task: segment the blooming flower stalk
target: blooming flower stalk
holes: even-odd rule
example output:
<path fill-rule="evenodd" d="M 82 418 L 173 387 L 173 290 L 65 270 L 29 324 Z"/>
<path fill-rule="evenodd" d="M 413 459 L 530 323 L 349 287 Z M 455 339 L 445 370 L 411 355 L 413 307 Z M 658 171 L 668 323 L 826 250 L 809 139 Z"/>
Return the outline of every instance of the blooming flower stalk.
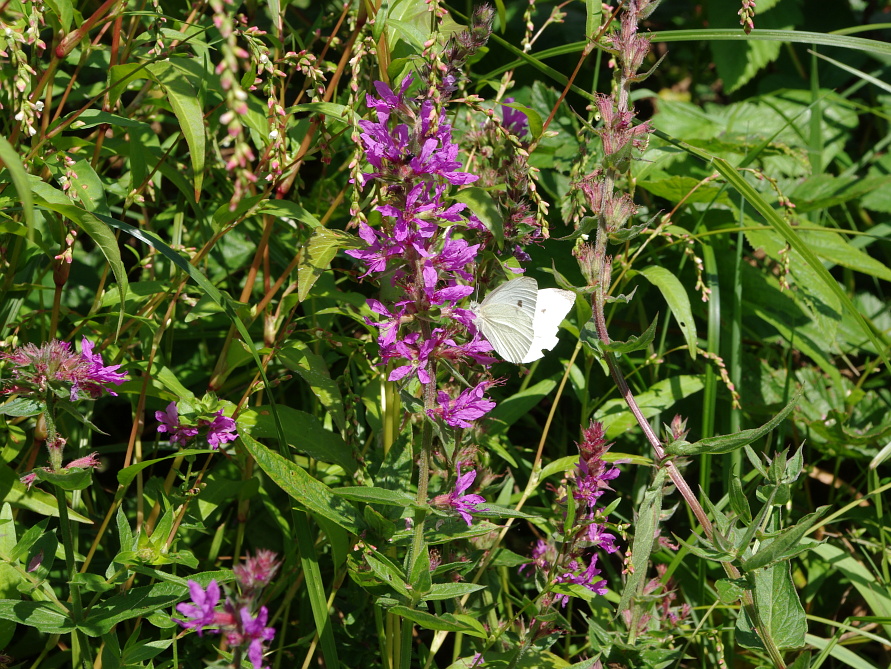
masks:
<path fill-rule="evenodd" d="M 280 564 L 272 551 L 260 550 L 233 569 L 239 587 L 238 592 L 230 592 L 224 599 L 220 585 L 212 579 L 205 588 L 191 579 L 188 583 L 191 601 L 178 604 L 176 609 L 185 619 L 173 618 L 182 628 L 193 630 L 201 637 L 206 632 L 225 635 L 228 644 L 239 653 L 245 653 L 255 669 L 264 668 L 263 657 L 266 651 L 266 644 L 274 638 L 276 629 L 267 626 L 268 618 L 268 608 L 258 603 L 263 588 L 268 585 L 276 573 Z"/>

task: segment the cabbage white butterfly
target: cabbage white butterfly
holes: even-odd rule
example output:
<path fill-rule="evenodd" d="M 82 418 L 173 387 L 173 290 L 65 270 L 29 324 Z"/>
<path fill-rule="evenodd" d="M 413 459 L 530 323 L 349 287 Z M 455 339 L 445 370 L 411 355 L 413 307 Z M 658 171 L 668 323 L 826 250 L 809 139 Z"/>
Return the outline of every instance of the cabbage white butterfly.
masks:
<path fill-rule="evenodd" d="M 543 349 L 549 350 L 558 344 L 557 331 L 560 324 L 574 303 L 575 295 L 570 291 L 558 289 L 539 289 L 536 280 L 530 277 L 522 277 L 504 283 L 488 293 L 480 304 L 472 303 L 471 310 L 475 316 L 475 323 L 485 338 L 502 358 L 513 363 L 528 363 L 543 357 Z"/>

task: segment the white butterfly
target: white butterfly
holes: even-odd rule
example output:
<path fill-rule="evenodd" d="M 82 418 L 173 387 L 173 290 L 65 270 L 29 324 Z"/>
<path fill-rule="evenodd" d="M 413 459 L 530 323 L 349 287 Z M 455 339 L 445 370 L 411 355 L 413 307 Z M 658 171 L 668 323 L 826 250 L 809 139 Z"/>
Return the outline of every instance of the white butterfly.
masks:
<path fill-rule="evenodd" d="M 560 324 L 574 303 L 575 295 L 572 291 L 557 289 L 539 289 L 536 280 L 530 277 L 522 277 L 507 282 L 490 291 L 480 304 L 472 303 L 471 310 L 475 316 L 475 323 L 485 338 L 505 360 L 516 363 L 529 363 L 541 358 L 546 350 L 550 350 L 558 344 L 557 332 Z"/>

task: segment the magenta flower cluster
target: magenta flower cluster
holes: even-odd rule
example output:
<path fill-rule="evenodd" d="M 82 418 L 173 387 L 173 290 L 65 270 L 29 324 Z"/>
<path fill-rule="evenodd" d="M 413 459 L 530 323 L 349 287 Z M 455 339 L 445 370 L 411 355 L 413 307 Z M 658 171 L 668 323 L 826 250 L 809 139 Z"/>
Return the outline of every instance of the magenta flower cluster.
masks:
<path fill-rule="evenodd" d="M 406 96 L 413 79 L 407 76 L 396 93 L 381 81 L 374 84 L 379 97 L 367 96 L 367 106 L 375 111 L 376 120 L 360 120 L 360 139 L 372 171 L 359 175 L 361 186 L 374 179 L 380 184 L 380 203 L 376 208 L 383 220 L 377 229 L 362 221 L 358 235 L 368 246 L 346 252 L 366 265 L 364 276 L 380 275 L 399 288 L 400 297 L 391 305 L 372 299 L 367 302 L 379 319 L 369 323 L 377 328 L 382 363 L 395 363 L 387 379 L 397 381 L 416 377 L 422 384 L 435 383 L 436 361 L 492 363 L 491 345 L 477 334 L 464 344 L 455 340 L 456 334 L 474 330 L 472 313 L 457 305 L 475 290 L 469 285 L 480 244 L 471 244 L 461 236 L 461 231 L 485 229 L 472 213 L 465 213 L 465 203 L 447 203 L 447 188 L 473 183 L 478 177 L 460 170 L 457 144 L 452 141 L 452 130 L 444 112 L 437 112 L 429 99 L 420 100 Z M 435 409 L 428 407 L 428 414 L 451 426 L 465 428 L 496 405 L 483 395 L 492 382 L 484 381 L 454 399 L 445 391 L 438 392 Z"/>
<path fill-rule="evenodd" d="M 83 336 L 80 353 L 73 351 L 69 343 L 58 340 L 52 340 L 40 346 L 28 344 L 19 347 L 9 353 L 0 354 L 0 358 L 11 363 L 11 379 L 5 386 L 3 392 L 44 399 L 48 391 L 59 397 L 74 401 L 81 399 L 96 399 L 104 393 L 117 396 L 109 385 L 119 385 L 127 381 L 127 372 L 119 372 L 120 365 L 105 365 L 101 355 L 94 352 L 94 344 Z"/>
<path fill-rule="evenodd" d="M 486 501 L 483 496 L 476 494 L 464 494 L 472 485 L 478 473 L 473 469 L 463 474 L 461 472 L 461 463 L 457 464 L 457 480 L 454 488 L 450 493 L 435 497 L 431 503 L 435 506 L 454 509 L 470 527 L 472 523 L 472 512 L 485 511 L 485 507 L 478 506 Z"/>
<path fill-rule="evenodd" d="M 583 431 L 583 441 L 578 444 L 580 458 L 570 482 L 571 494 L 578 504 L 573 526 L 563 528 L 563 541 L 559 548 L 550 542 L 539 540 L 532 552 L 532 562 L 520 568 L 521 572 L 532 565 L 555 584 L 581 585 L 592 592 L 602 595 L 606 593 L 606 581 L 599 578 L 601 572 L 597 567 L 598 549 L 610 554 L 618 550 L 615 535 L 607 531 L 605 514 L 598 506 L 598 500 L 610 488 L 608 484 L 620 474 L 619 470 L 604 461 L 603 456 L 611 445 L 606 442 L 602 424 L 593 420 L 589 427 Z M 547 602 L 565 605 L 568 601 L 568 595 L 561 593 L 553 593 L 547 596 Z"/>
<path fill-rule="evenodd" d="M 172 619 L 186 629 L 192 629 L 202 636 L 205 631 L 218 634 L 225 634 L 229 645 L 246 652 L 248 658 L 256 669 L 261 669 L 267 642 L 275 637 L 275 628 L 267 627 L 268 613 L 267 607 L 257 604 L 262 590 L 273 578 L 280 564 L 272 551 L 261 550 L 233 570 L 239 585 L 239 594 L 227 596 L 221 605 L 222 594 L 220 586 L 215 580 L 211 580 L 206 588 L 191 579 L 188 583 L 192 603 L 180 603 L 175 609 L 188 619 Z"/>
<path fill-rule="evenodd" d="M 233 419 L 224 415 L 222 410 L 217 411 L 211 419 L 199 418 L 196 425 L 190 425 L 181 421 L 176 402 L 171 402 L 164 411 L 155 411 L 155 418 L 159 421 L 158 432 L 169 434 L 170 443 L 184 446 L 201 433 L 205 434 L 208 444 L 214 449 L 219 448 L 222 444 L 230 442 L 237 438 L 236 423 Z"/>

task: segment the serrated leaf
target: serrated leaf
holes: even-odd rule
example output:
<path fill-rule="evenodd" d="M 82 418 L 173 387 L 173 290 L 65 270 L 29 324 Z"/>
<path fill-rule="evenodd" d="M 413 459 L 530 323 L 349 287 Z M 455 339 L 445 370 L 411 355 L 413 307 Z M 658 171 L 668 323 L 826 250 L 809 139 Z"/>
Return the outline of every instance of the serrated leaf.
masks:
<path fill-rule="evenodd" d="M 688 293 L 676 275 L 664 267 L 658 266 L 648 266 L 638 271 L 651 283 L 657 287 L 662 294 L 683 333 L 691 359 L 695 359 L 697 350 L 697 333 Z"/>
<path fill-rule="evenodd" d="M 206 136 L 202 110 L 197 90 L 184 71 L 167 61 L 159 61 L 149 64 L 146 68 L 153 79 L 163 87 L 189 148 L 189 152 L 193 170 L 194 200 L 199 202 L 204 178 Z"/>
<path fill-rule="evenodd" d="M 754 573 L 754 603 L 761 625 L 754 625 L 746 608 L 742 608 L 737 621 L 737 643 L 746 648 L 763 650 L 764 646 L 755 627 L 761 635 L 769 636 L 780 650 L 798 649 L 804 646 L 807 623 L 804 610 L 798 597 L 791 575 L 791 564 L 787 562 Z"/>

